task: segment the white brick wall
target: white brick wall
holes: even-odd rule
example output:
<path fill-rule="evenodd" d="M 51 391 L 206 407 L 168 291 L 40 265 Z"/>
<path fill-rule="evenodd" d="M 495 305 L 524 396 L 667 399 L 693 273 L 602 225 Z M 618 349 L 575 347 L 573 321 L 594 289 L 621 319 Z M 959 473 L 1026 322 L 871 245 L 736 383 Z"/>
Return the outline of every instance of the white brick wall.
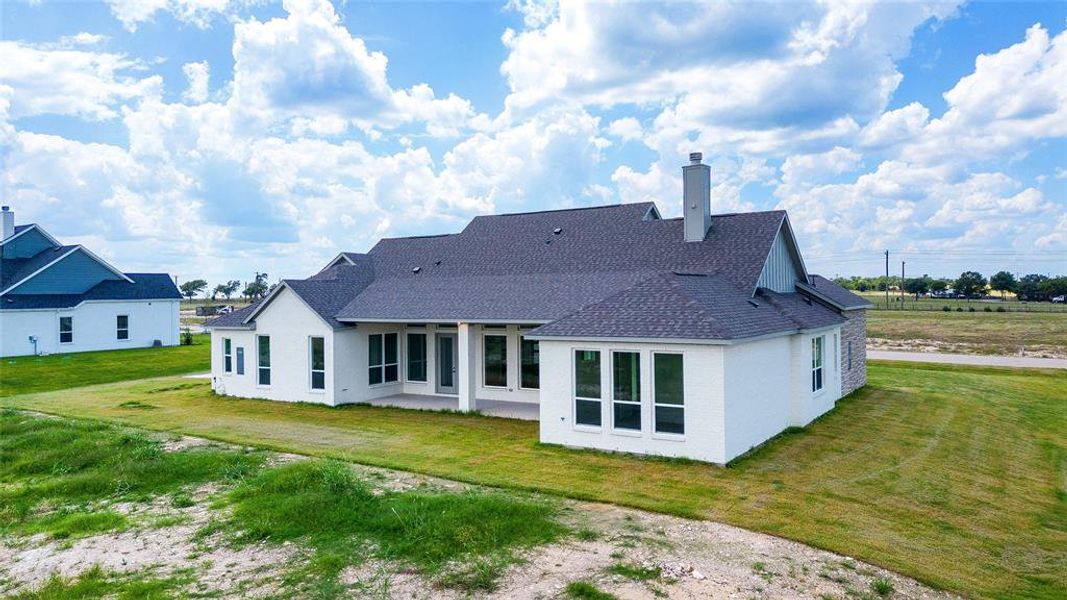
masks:
<path fill-rule="evenodd" d="M 0 356 L 32 355 L 35 348 L 28 338 L 33 335 L 38 337 L 37 352 L 50 354 L 145 347 L 151 347 L 156 339 L 166 346 L 176 345 L 179 341 L 179 300 L 145 301 L 87 301 L 72 309 L 0 311 Z M 67 345 L 59 343 L 59 319 L 63 316 L 73 317 L 73 341 Z M 129 340 L 117 340 L 117 315 L 128 315 Z"/>

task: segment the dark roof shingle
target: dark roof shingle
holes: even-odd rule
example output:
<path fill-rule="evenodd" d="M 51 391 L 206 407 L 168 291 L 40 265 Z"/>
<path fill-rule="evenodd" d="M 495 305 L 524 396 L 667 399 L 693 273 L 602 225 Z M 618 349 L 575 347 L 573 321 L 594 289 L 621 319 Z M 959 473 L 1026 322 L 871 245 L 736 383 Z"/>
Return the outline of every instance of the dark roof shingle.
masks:
<path fill-rule="evenodd" d="M 0 297 L 0 310 L 71 308 L 85 301 L 100 300 L 157 300 L 178 299 L 182 297 L 178 289 L 169 275 L 157 273 L 126 273 L 133 283 L 123 280 L 103 280 L 82 294 L 23 294 L 11 293 Z"/>

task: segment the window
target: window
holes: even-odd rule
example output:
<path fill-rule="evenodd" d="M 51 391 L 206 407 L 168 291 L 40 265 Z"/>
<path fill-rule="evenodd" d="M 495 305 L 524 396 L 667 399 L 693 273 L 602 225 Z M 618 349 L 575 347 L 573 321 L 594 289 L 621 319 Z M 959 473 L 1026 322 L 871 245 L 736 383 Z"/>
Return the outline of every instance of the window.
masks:
<path fill-rule="evenodd" d="M 847 366 L 848 370 L 852 370 L 852 342 L 851 340 L 847 342 Z"/>
<path fill-rule="evenodd" d="M 539 389 L 539 342 L 535 340 L 529 340 L 521 337 L 520 348 L 520 388 L 529 389 Z"/>
<path fill-rule="evenodd" d="M 310 371 L 310 385 L 312 390 L 325 390 L 325 349 L 323 337 L 310 337 L 309 349 Z"/>
<path fill-rule="evenodd" d="M 69 316 L 60 317 L 59 322 L 59 331 L 60 343 L 72 343 L 73 339 L 73 318 Z"/>
<path fill-rule="evenodd" d="M 387 334 L 370 334 L 369 339 L 369 385 L 375 385 L 386 383 L 398 382 L 398 333 L 389 333 Z"/>
<path fill-rule="evenodd" d="M 655 433 L 684 434 L 684 393 L 683 356 L 679 354 L 658 354 L 653 355 L 654 367 L 653 373 L 654 395 L 654 409 Z"/>
<path fill-rule="evenodd" d="M 578 350 L 575 353 L 575 423 L 580 425 L 601 426 L 601 382 L 600 351 Z"/>
<path fill-rule="evenodd" d="M 257 384 L 263 386 L 269 386 L 271 382 L 270 355 L 270 336 L 257 336 Z"/>
<path fill-rule="evenodd" d="M 823 373 L 824 351 L 824 336 L 819 336 L 812 339 L 812 392 L 817 392 L 823 388 Z"/>
<path fill-rule="evenodd" d="M 612 378 L 613 424 L 614 429 L 641 430 L 641 393 L 640 370 L 640 355 L 636 352 L 613 352 Z"/>
<path fill-rule="evenodd" d="M 427 338 L 425 333 L 407 333 L 407 381 L 427 382 Z"/>
<path fill-rule="evenodd" d="M 117 340 L 129 340 L 129 320 L 128 315 L 117 315 L 116 322 L 116 332 Z"/>
<path fill-rule="evenodd" d="M 244 347 L 236 347 L 236 373 L 239 375 L 244 375 L 245 371 L 245 356 Z"/>
<path fill-rule="evenodd" d="M 507 337 L 503 335 L 485 335 L 483 339 L 483 347 L 484 351 L 483 362 L 484 385 L 488 387 L 507 387 Z"/>
<path fill-rule="evenodd" d="M 224 368 L 224 373 L 231 373 L 233 365 L 232 348 L 231 338 L 222 338 L 222 345 Z"/>

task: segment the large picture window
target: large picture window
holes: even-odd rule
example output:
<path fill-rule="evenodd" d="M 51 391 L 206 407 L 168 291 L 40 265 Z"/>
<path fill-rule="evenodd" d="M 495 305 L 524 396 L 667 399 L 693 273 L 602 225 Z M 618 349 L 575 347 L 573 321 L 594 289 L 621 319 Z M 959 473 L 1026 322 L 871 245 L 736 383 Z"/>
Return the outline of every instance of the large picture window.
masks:
<path fill-rule="evenodd" d="M 612 352 L 612 375 L 613 427 L 617 429 L 634 430 L 639 431 L 641 427 L 641 393 L 640 370 L 640 354 L 636 352 Z"/>
<path fill-rule="evenodd" d="M 129 340 L 129 319 L 128 315 L 117 315 L 116 322 L 116 340 Z"/>
<path fill-rule="evenodd" d="M 60 343 L 73 343 L 73 317 L 69 316 L 59 317 L 59 339 Z"/>
<path fill-rule="evenodd" d="M 394 333 L 386 334 L 370 334 L 369 339 L 369 385 L 375 385 L 385 383 L 390 383 L 398 381 L 398 334 Z"/>
<path fill-rule="evenodd" d="M 257 384 L 263 386 L 269 386 L 271 383 L 271 357 L 270 336 L 257 336 Z"/>
<path fill-rule="evenodd" d="M 309 337 L 309 350 L 310 386 L 312 390 L 324 390 L 326 377 L 325 372 L 325 346 L 323 337 Z"/>
<path fill-rule="evenodd" d="M 666 354 L 656 353 L 653 358 L 654 366 L 653 370 L 655 426 L 655 433 L 684 434 L 684 383 L 683 356 L 679 354 Z"/>
<path fill-rule="evenodd" d="M 524 389 L 539 389 L 539 345 L 538 341 L 521 338 L 520 349 L 520 387 Z"/>
<path fill-rule="evenodd" d="M 824 352 L 825 336 L 819 336 L 812 339 L 812 392 L 820 391 L 823 387 L 824 371 Z"/>
<path fill-rule="evenodd" d="M 484 335 L 483 340 L 483 347 L 484 351 L 483 364 L 484 385 L 488 387 L 507 387 L 507 337 L 503 335 Z"/>
<path fill-rule="evenodd" d="M 233 368 L 232 343 L 230 338 L 222 338 L 222 345 L 224 368 L 224 373 L 231 373 Z"/>
<path fill-rule="evenodd" d="M 427 382 L 427 338 L 425 333 L 407 333 L 407 381 L 423 382 Z"/>
<path fill-rule="evenodd" d="M 575 365 L 575 421 L 577 425 L 600 426 L 602 422 L 601 399 L 601 377 L 600 352 L 589 350 L 577 350 L 574 355 Z"/>

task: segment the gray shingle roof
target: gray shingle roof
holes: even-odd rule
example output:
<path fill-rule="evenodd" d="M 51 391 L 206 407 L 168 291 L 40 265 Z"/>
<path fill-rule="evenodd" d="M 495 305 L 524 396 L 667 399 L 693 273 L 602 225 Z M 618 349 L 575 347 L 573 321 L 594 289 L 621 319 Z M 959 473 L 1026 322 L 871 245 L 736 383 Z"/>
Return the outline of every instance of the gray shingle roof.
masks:
<path fill-rule="evenodd" d="M 851 310 L 868 308 L 874 305 L 870 301 L 844 288 L 832 281 L 820 275 L 812 274 L 808 278 L 808 285 L 799 284 L 798 289 L 803 293 L 808 293 L 818 298 L 824 299 L 834 306 L 843 310 Z"/>
<path fill-rule="evenodd" d="M 255 329 L 255 323 L 245 324 L 244 322 L 247 316 L 253 312 L 262 304 L 263 299 L 250 305 L 232 312 L 220 315 L 202 322 L 202 326 L 209 328 L 217 328 L 230 329 L 234 328 L 245 329 Z"/>
<path fill-rule="evenodd" d="M 178 299 L 182 297 L 178 289 L 169 275 L 156 273 L 127 273 L 128 278 L 134 279 L 132 283 L 124 280 L 104 280 L 82 294 L 21 294 L 13 293 L 0 297 L 0 310 L 69 308 L 90 300 L 155 300 Z"/>

